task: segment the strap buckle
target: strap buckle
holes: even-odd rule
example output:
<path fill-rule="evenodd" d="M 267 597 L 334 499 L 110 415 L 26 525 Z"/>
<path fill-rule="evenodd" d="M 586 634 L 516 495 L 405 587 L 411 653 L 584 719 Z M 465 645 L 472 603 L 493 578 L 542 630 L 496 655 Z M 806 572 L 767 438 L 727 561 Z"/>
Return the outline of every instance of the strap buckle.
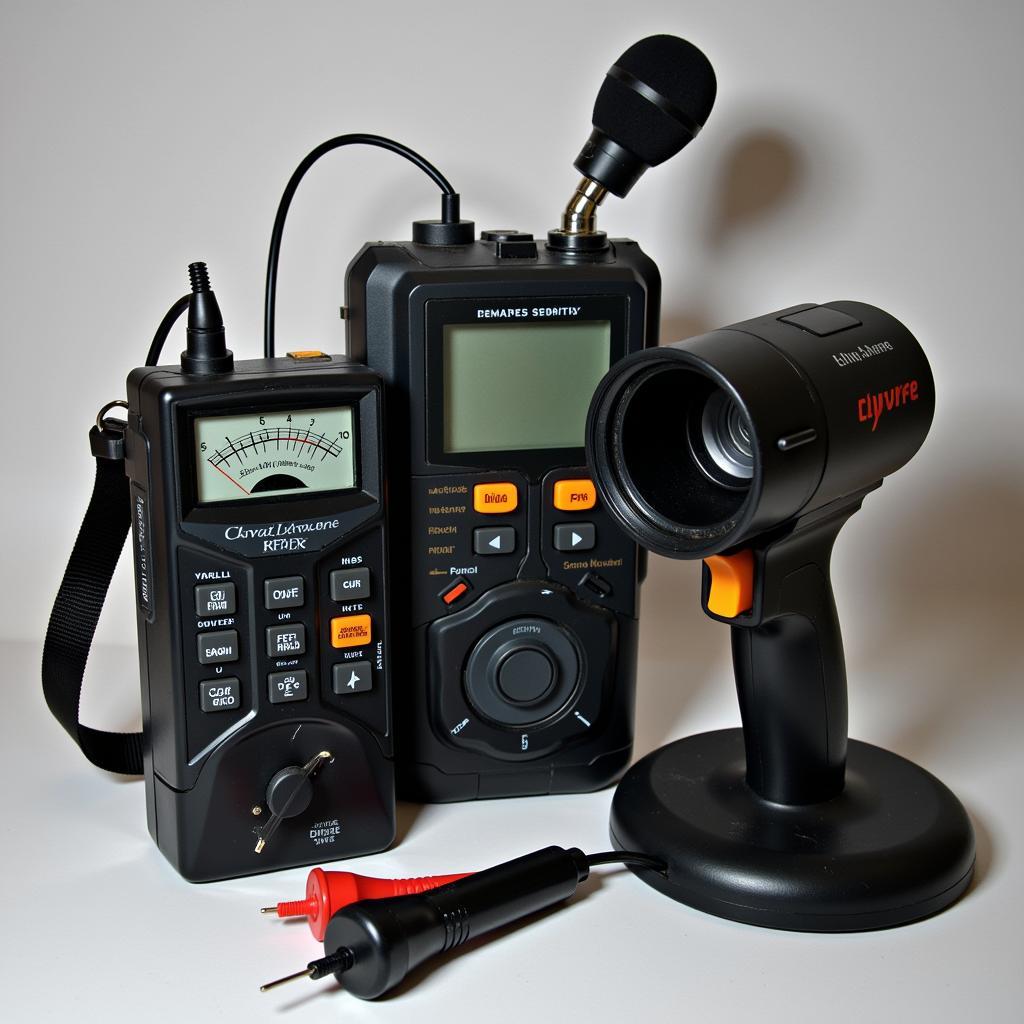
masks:
<path fill-rule="evenodd" d="M 124 440 L 127 424 L 123 421 L 106 417 L 107 412 L 116 407 L 128 409 L 128 403 L 123 400 L 114 400 L 105 404 L 98 412 L 94 426 L 89 430 L 89 438 L 92 455 L 97 459 L 105 459 L 123 462 L 125 456 L 124 447 Z"/>

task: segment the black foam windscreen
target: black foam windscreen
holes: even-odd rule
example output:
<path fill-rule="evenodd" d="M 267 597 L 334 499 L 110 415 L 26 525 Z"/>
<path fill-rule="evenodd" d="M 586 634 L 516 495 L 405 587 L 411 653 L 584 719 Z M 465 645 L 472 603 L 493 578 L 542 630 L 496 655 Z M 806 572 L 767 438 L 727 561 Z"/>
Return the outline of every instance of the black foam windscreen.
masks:
<path fill-rule="evenodd" d="M 627 49 L 609 71 L 601 87 L 594 106 L 593 126 L 614 142 L 628 150 L 648 166 L 658 165 L 673 156 L 695 136 L 708 117 L 715 101 L 717 84 L 711 63 L 701 50 L 688 41 L 669 35 L 656 35 L 641 40 Z"/>

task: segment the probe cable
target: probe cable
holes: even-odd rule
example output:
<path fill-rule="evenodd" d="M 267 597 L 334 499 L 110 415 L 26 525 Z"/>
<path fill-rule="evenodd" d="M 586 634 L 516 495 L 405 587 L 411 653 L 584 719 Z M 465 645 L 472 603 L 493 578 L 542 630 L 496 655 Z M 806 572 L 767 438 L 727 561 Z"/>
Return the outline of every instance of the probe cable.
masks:
<path fill-rule="evenodd" d="M 374 134 L 352 133 L 335 137 L 320 144 L 303 159 L 289 179 L 279 204 L 273 226 L 268 256 L 264 311 L 264 358 L 273 358 L 275 345 L 275 322 L 276 290 L 280 249 L 286 217 L 295 193 L 302 179 L 315 162 L 329 152 L 347 145 L 366 145 L 384 149 L 405 158 L 421 170 L 442 190 L 442 223 L 455 223 L 459 221 L 459 195 L 445 176 L 431 163 L 410 148 L 394 140 Z"/>

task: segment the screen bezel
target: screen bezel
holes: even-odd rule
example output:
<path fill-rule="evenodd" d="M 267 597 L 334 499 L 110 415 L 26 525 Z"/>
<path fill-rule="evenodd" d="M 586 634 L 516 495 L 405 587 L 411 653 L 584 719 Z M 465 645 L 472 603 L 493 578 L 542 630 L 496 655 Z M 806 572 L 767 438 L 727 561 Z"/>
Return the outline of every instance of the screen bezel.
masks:
<path fill-rule="evenodd" d="M 278 516 L 297 519 L 317 517 L 331 510 L 340 511 L 365 504 L 374 498 L 365 490 L 363 434 L 363 404 L 369 393 L 346 393 L 317 386 L 265 391 L 257 395 L 251 390 L 235 394 L 227 393 L 215 397 L 183 400 L 179 405 L 176 442 L 181 521 L 212 522 L 255 521 Z M 196 418 L 257 413 L 267 410 L 285 410 L 335 408 L 348 405 L 353 411 L 353 443 L 355 458 L 354 484 L 349 488 L 279 495 L 233 501 L 199 502 L 197 490 L 197 461 L 195 423 Z"/>
<path fill-rule="evenodd" d="M 513 466 L 529 472 L 541 472 L 554 465 L 575 465 L 582 462 L 583 445 L 568 447 L 445 452 L 445 404 L 444 343 L 445 327 L 452 325 L 484 326 L 488 323 L 512 325 L 609 322 L 609 368 L 625 356 L 627 349 L 628 300 L 625 296 L 572 296 L 560 295 L 440 300 L 430 300 L 426 305 L 426 410 L 427 458 L 430 463 L 447 466 L 492 468 Z M 474 315 L 479 308 L 533 308 L 545 306 L 579 306 L 579 316 L 521 316 L 483 320 Z"/>

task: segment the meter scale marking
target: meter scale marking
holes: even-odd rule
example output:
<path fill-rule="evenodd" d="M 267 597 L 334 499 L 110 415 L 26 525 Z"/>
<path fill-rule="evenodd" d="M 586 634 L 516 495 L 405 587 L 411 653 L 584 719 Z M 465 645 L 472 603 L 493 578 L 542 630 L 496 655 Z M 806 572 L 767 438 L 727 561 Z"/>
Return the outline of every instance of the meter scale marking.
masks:
<path fill-rule="evenodd" d="M 309 430 L 302 431 L 300 436 L 290 427 L 279 427 L 256 432 L 251 431 L 234 439 L 225 436 L 226 446 L 218 450 L 205 461 L 247 495 L 263 491 L 307 488 L 307 484 L 291 474 L 277 473 L 259 480 L 251 489 L 247 488 L 223 468 L 233 456 L 237 458 L 240 468 L 246 465 L 247 451 L 252 452 L 262 445 L 261 455 L 267 453 L 267 445 L 275 445 L 275 451 L 280 451 L 283 441 L 287 450 L 306 457 L 306 466 L 311 469 L 317 451 L 322 452 L 319 462 L 323 462 L 329 456 L 335 460 L 342 452 L 342 448 L 322 433 L 314 433 Z"/>
<path fill-rule="evenodd" d="M 197 460 L 197 487 L 200 502 L 230 501 L 346 489 L 355 486 L 356 450 L 353 445 L 354 411 L 350 405 L 309 409 L 256 410 L 235 416 L 196 416 L 194 432 Z"/>

